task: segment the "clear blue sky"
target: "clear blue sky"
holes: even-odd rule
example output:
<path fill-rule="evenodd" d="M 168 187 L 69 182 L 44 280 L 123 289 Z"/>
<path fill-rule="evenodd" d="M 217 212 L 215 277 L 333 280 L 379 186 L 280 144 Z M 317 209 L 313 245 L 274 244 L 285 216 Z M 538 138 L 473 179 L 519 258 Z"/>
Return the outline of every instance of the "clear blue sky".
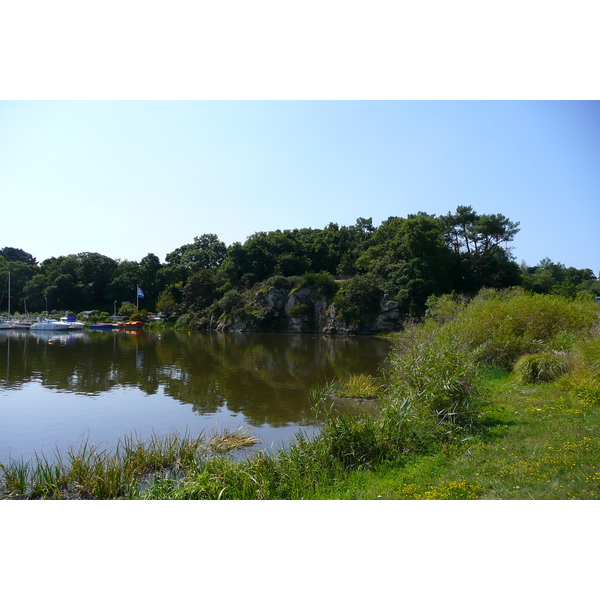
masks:
<path fill-rule="evenodd" d="M 405 216 L 418 210 L 442 215 L 462 204 L 471 206 L 480 213 L 501 213 L 522 225 L 514 243 L 514 256 L 532 266 L 547 256 L 570 267 L 600 269 L 600 102 L 585 101 L 6 101 L 0 103 L 0 197 L 4 215 L 0 246 L 20 247 L 40 259 L 84 251 L 99 252 L 113 258 L 139 260 L 151 251 L 163 261 L 167 253 L 205 233 L 215 233 L 228 245 L 259 231 L 307 227 L 321 228 L 332 222 L 349 226 L 359 217 L 372 217 L 376 226 L 390 216 Z"/>

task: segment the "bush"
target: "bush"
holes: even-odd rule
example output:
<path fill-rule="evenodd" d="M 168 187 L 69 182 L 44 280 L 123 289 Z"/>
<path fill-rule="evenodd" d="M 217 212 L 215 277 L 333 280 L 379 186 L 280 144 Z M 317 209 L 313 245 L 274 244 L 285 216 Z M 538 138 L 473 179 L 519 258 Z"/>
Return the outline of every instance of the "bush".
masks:
<path fill-rule="evenodd" d="M 314 310 L 313 306 L 306 303 L 300 302 L 296 302 L 290 306 L 288 310 L 288 313 L 291 318 L 300 318 L 312 315 Z"/>
<path fill-rule="evenodd" d="M 428 324 L 421 325 L 409 324 L 399 336 L 397 346 L 390 356 L 392 379 L 394 383 L 391 396 L 393 402 L 406 405 L 409 412 L 418 417 L 427 419 L 434 415 L 438 421 L 446 421 L 457 425 L 469 422 L 477 405 L 483 394 L 479 386 L 479 369 L 472 352 L 452 328 Z"/>
<path fill-rule="evenodd" d="M 261 283 L 261 287 L 267 286 L 268 288 L 272 287 L 280 289 L 286 289 L 290 290 L 294 287 L 296 278 L 291 277 L 287 277 L 280 275 L 276 275 L 267 279 Z"/>
<path fill-rule="evenodd" d="M 338 285 L 330 274 L 326 273 L 312 273 L 308 272 L 303 275 L 302 280 L 298 287 L 312 287 L 316 289 L 318 293 L 319 293 L 329 300 L 333 299 L 338 289 Z"/>
<path fill-rule="evenodd" d="M 466 306 L 461 307 L 462 300 L 458 299 L 455 312 L 451 307 L 453 300 L 447 296 L 430 302 L 431 317 L 425 321 L 437 320 L 436 311 L 452 316 L 448 323 L 448 327 L 453 328 L 457 335 L 474 353 L 476 359 L 487 364 L 497 364 L 510 371 L 521 356 L 557 349 L 563 349 L 570 334 L 577 334 L 591 329 L 598 321 L 598 305 L 591 300 L 579 298 L 572 300 L 556 296 L 525 293 L 521 288 L 500 291 L 484 289 Z"/>
<path fill-rule="evenodd" d="M 334 297 L 333 303 L 336 308 L 338 316 L 342 319 L 349 322 L 360 322 L 363 318 L 373 316 L 379 313 L 380 303 L 383 296 L 383 290 L 376 279 L 368 275 L 359 275 L 350 280 L 343 283 Z"/>
<path fill-rule="evenodd" d="M 178 317 L 174 325 L 174 329 L 188 329 L 186 330 L 194 329 L 198 327 L 199 317 L 196 313 L 186 313 Z"/>
<path fill-rule="evenodd" d="M 224 295 L 217 303 L 218 308 L 222 313 L 229 314 L 233 312 L 237 308 L 241 307 L 243 302 L 243 298 L 242 294 L 238 291 L 234 289 L 231 289 L 224 294 Z"/>
<path fill-rule="evenodd" d="M 524 384 L 554 381 L 567 372 L 569 368 L 569 361 L 566 355 L 553 352 L 544 352 L 542 353 L 525 355 L 518 359 L 513 368 L 519 382 Z"/>

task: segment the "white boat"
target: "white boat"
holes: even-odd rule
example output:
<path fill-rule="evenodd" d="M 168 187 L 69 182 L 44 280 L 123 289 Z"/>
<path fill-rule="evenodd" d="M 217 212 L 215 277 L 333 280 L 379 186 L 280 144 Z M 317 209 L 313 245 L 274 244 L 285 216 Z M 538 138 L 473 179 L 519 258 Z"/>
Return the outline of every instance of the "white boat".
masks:
<path fill-rule="evenodd" d="M 45 319 L 32 324 L 31 330 L 53 331 L 60 330 L 69 330 L 69 323 L 53 319 Z"/>
<path fill-rule="evenodd" d="M 65 317 L 61 317 L 60 322 L 68 324 L 68 329 L 73 330 L 79 330 L 84 328 L 84 323 L 77 320 L 75 315 L 71 315 L 67 313 Z"/>

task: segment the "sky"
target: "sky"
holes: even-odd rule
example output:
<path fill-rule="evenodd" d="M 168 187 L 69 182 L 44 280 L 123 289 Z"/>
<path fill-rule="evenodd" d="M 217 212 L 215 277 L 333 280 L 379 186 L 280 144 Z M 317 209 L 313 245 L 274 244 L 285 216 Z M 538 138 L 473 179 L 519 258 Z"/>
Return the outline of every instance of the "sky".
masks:
<path fill-rule="evenodd" d="M 0 102 L 0 198 L 3 210 L 14 217 L 11 226 L 2 228 L 0 246 L 21 248 L 41 261 L 49 257 L 93 251 L 118 259 L 138 261 L 151 252 L 163 262 L 168 253 L 205 233 L 213 233 L 229 246 L 259 231 L 354 224 L 358 217 L 372 218 L 375 226 L 392 215 L 402 217 L 421 211 L 439 215 L 454 211 L 458 205 L 470 205 L 480 214 L 502 214 L 521 225 L 512 245 L 515 259 L 532 267 L 546 257 L 569 266 L 600 271 L 600 246 L 597 234 L 600 216 L 600 101 L 307 100 L 245 101 L 191 100 L 173 101 L 7 100 Z"/>

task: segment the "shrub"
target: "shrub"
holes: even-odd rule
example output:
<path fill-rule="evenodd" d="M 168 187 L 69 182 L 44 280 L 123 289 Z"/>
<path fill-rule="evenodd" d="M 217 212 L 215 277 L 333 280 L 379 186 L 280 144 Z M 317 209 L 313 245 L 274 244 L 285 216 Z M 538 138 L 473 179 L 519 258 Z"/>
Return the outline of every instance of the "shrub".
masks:
<path fill-rule="evenodd" d="M 199 315 L 192 313 L 186 313 L 178 317 L 174 325 L 174 329 L 188 329 L 186 330 L 194 329 L 198 327 Z"/>
<path fill-rule="evenodd" d="M 292 289 L 295 283 L 294 278 L 290 277 L 286 277 L 281 275 L 277 275 L 269 278 L 262 282 L 261 286 L 272 287 L 282 289 Z"/>
<path fill-rule="evenodd" d="M 533 354 L 563 347 L 568 344 L 569 335 L 590 330 L 598 322 L 598 305 L 591 300 L 583 299 L 570 300 L 557 296 L 531 294 L 517 288 L 509 290 L 483 290 L 462 310 L 459 305 L 454 312 L 451 307 L 452 299 L 444 296 L 443 315 L 452 315 L 452 319 L 445 319 L 456 334 L 474 353 L 476 359 L 487 364 L 497 364 L 510 370 L 523 354 Z M 428 320 L 432 322 L 436 319 L 436 307 L 441 305 L 441 300 L 432 305 L 433 310 Z M 458 306 L 462 301 L 456 300 Z"/>
<path fill-rule="evenodd" d="M 411 412 L 424 418 L 433 415 L 440 421 L 445 421 L 455 424 L 462 424 L 470 421 L 474 410 L 483 393 L 479 386 L 479 370 L 472 352 L 453 329 L 429 323 L 422 325 L 408 324 L 403 332 L 399 335 L 396 349 L 390 356 L 392 378 L 394 382 L 391 397 L 395 403 L 405 404 Z"/>
<path fill-rule="evenodd" d="M 242 294 L 238 291 L 234 289 L 230 289 L 230 290 L 226 292 L 222 298 L 217 302 L 218 308 L 220 311 L 226 314 L 230 314 L 234 309 L 238 308 L 242 305 L 243 299 Z"/>
<path fill-rule="evenodd" d="M 306 303 L 300 302 L 296 302 L 290 306 L 288 310 L 288 313 L 291 318 L 300 318 L 312 315 L 314 308 L 310 305 Z"/>
<path fill-rule="evenodd" d="M 379 311 L 380 306 L 380 302 L 383 296 L 383 290 L 376 279 L 368 275 L 360 275 L 343 283 L 335 295 L 333 301 L 334 306 L 336 307 L 338 316 L 345 321 L 354 322 L 359 322 L 362 318 L 376 315 Z"/>
<path fill-rule="evenodd" d="M 298 287 L 312 287 L 329 300 L 333 299 L 338 289 L 338 285 L 330 274 L 326 273 L 312 273 L 308 272 L 303 275 L 302 280 Z"/>
<path fill-rule="evenodd" d="M 553 352 L 542 352 L 544 353 L 531 354 L 525 355 L 518 359 L 514 367 L 514 371 L 520 383 L 533 383 L 554 381 L 567 372 L 569 368 L 569 361 L 566 355 Z"/>

